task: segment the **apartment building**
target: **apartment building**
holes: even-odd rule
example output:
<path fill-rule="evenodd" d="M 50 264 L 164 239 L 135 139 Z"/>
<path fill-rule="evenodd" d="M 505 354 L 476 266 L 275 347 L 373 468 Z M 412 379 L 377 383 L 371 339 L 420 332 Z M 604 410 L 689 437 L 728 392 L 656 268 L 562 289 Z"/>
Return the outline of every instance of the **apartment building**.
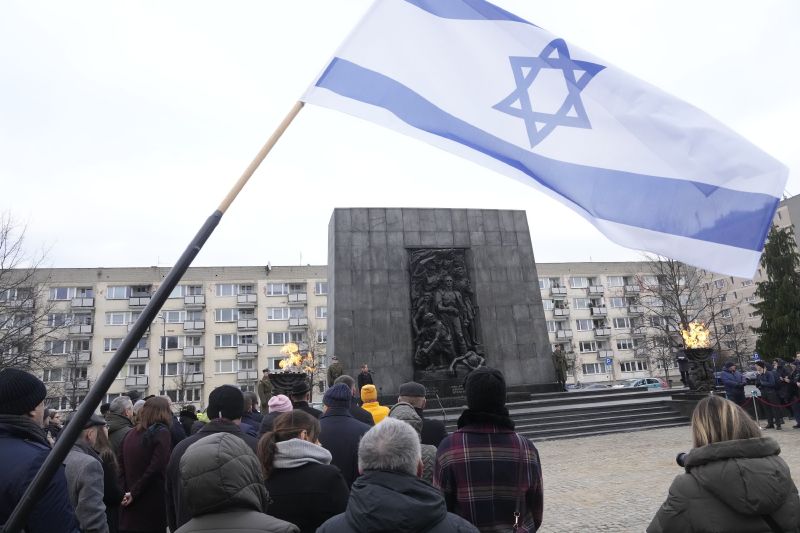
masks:
<path fill-rule="evenodd" d="M 106 396 L 106 402 L 127 391 L 138 390 L 144 395 L 161 393 L 162 388 L 175 401 L 206 405 L 209 392 L 221 384 L 230 384 L 253 391 L 264 367 L 278 370 L 283 346 L 293 341 L 302 349 L 311 349 L 321 361 L 327 339 L 327 268 L 323 266 L 271 267 L 195 267 L 188 270 L 138 344 Z M 54 269 L 41 273 L 48 277 L 48 285 L 41 295 L 50 307 L 47 323 L 55 326 L 64 325 L 57 337 L 44 341 L 45 348 L 53 357 L 52 367 L 43 371 L 43 378 L 52 393 L 51 404 L 66 408 L 75 401 L 81 401 L 95 378 L 99 375 L 149 301 L 168 271 L 163 268 L 97 268 L 93 269 Z"/>

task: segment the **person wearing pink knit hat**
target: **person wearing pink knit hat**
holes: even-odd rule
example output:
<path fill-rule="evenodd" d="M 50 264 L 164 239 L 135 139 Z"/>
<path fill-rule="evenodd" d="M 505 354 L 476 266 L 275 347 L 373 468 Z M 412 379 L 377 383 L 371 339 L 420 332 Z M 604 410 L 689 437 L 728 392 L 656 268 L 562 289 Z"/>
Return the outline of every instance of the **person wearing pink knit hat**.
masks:
<path fill-rule="evenodd" d="M 262 422 L 260 427 L 258 436 L 259 438 L 266 432 L 272 431 L 274 420 L 279 414 L 292 411 L 293 407 L 291 400 L 286 395 L 278 394 L 269 399 L 268 404 L 268 413 L 263 416 Z"/>

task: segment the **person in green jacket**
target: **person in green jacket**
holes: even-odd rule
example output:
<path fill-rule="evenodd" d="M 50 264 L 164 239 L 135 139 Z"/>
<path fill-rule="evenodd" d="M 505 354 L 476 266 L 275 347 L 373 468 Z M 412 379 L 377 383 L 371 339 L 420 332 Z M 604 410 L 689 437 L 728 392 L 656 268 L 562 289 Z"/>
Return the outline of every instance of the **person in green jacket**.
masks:
<path fill-rule="evenodd" d="M 268 367 L 263 369 L 262 379 L 258 382 L 257 391 L 259 398 L 260 405 L 263 411 L 267 406 L 273 394 L 273 390 L 271 382 L 269 378 L 269 371 Z"/>
<path fill-rule="evenodd" d="M 761 429 L 741 407 L 718 396 L 709 396 L 699 402 L 692 415 L 692 428 L 694 447 L 689 453 L 678 455 L 678 463 L 685 467 L 685 473 L 678 475 L 670 486 L 668 496 L 647 528 L 647 533 L 688 532 L 800 532 L 800 498 L 787 464 L 779 455 L 781 446 L 771 438 L 761 436 Z"/>

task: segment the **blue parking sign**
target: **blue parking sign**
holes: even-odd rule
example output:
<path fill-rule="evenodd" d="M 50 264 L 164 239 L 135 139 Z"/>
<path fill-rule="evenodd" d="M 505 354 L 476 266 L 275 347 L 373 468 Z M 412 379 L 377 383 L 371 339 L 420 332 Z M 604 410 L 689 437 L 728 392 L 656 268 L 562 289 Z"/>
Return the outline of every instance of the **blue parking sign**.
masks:
<path fill-rule="evenodd" d="M 760 357 L 758 353 L 756 352 L 754 352 L 753 356 L 753 360 L 760 360 Z"/>
<path fill-rule="evenodd" d="M 607 367 L 608 365 L 612 365 L 613 361 L 612 358 L 606 358 L 606 363 Z"/>

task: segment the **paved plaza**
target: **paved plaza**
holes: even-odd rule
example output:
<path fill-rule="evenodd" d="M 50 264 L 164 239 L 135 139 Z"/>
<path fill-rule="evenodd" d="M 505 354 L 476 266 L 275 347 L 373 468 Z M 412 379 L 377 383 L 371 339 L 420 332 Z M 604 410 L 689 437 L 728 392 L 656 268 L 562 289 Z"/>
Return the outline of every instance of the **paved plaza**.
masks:
<path fill-rule="evenodd" d="M 673 478 L 683 470 L 675 464 L 676 453 L 691 449 L 691 431 L 689 426 L 537 443 L 543 467 L 545 502 L 543 525 L 540 531 L 544 533 L 583 532 L 643 532 L 665 498 Z M 800 484 L 800 430 L 791 429 L 791 423 L 783 431 L 765 430 L 765 435 L 775 438 L 781 445 L 781 455 L 790 467 L 796 484 Z"/>

